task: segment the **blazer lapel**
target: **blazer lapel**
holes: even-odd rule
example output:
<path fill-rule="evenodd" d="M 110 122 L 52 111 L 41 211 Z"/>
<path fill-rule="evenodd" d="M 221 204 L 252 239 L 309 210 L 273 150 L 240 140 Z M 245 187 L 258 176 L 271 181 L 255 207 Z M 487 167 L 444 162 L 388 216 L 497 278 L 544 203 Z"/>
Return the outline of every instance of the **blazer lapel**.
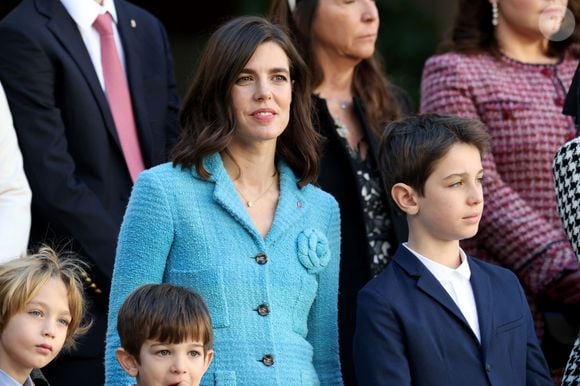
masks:
<path fill-rule="evenodd" d="M 278 162 L 278 168 L 280 175 L 280 196 L 272 225 L 265 239 L 258 232 L 240 198 L 224 166 L 220 154 L 213 154 L 205 159 L 204 163 L 207 169 L 211 174 L 210 180 L 215 181 L 214 200 L 221 206 L 239 223 L 246 229 L 259 244 L 263 246 L 273 243 L 280 237 L 284 235 L 287 230 L 304 216 L 305 210 L 310 203 L 306 201 L 302 190 L 298 189 L 296 178 L 288 165 L 283 162 Z M 308 189 L 313 187 L 305 187 Z"/>
<path fill-rule="evenodd" d="M 404 246 L 400 246 L 395 256 L 394 261 L 398 263 L 410 276 L 416 277 L 417 287 L 428 296 L 438 303 L 463 323 L 466 328 L 471 332 L 471 328 L 456 304 L 443 287 L 438 281 L 420 261 Z"/>
<path fill-rule="evenodd" d="M 481 342 L 483 348 L 486 349 L 489 345 L 491 339 L 492 331 L 493 310 L 492 303 L 492 293 L 488 275 L 481 269 L 477 261 L 469 257 L 468 258 L 472 274 L 470 280 L 471 282 L 477 309 L 479 322 Z"/>
<path fill-rule="evenodd" d="M 306 199 L 305 190 L 314 188 L 311 186 L 307 186 L 301 189 L 297 186 L 297 180 L 291 168 L 285 162 L 281 161 L 277 164 L 280 175 L 280 195 L 272 226 L 266 237 L 266 242 L 273 243 L 279 238 L 285 235 L 286 231 L 297 222 L 300 221 L 308 209 L 310 203 Z"/>
<path fill-rule="evenodd" d="M 86 81 L 99 109 L 101 110 L 107 129 L 120 149 L 120 143 L 116 131 L 112 115 L 104 92 L 100 84 L 90 57 L 75 22 L 70 16 L 60 1 L 56 0 L 51 1 L 37 0 L 36 3 L 38 11 L 49 18 L 47 27 L 50 31 L 62 45 L 78 66 Z"/>
<path fill-rule="evenodd" d="M 244 207 L 234 186 L 230 178 L 225 169 L 220 155 L 217 153 L 207 157 L 204 161 L 204 165 L 211 174 L 210 181 L 215 182 L 214 195 L 214 199 L 216 203 L 225 209 L 236 221 L 242 225 L 251 236 L 259 243 L 263 245 L 264 241 L 262 237 L 256 229 L 247 211 Z M 196 178 L 201 178 L 196 174 Z"/>
<path fill-rule="evenodd" d="M 117 12 L 117 27 L 123 47 L 126 71 L 127 78 L 130 90 L 133 109 L 140 141 L 142 153 L 146 166 L 151 166 L 154 162 L 154 145 L 152 136 L 147 117 L 146 105 L 144 99 L 145 94 L 143 82 L 143 67 L 142 59 L 148 57 L 141 52 L 147 48 L 139 37 L 139 29 L 143 23 L 134 15 L 128 9 L 125 2 L 117 0 L 115 3 Z"/>

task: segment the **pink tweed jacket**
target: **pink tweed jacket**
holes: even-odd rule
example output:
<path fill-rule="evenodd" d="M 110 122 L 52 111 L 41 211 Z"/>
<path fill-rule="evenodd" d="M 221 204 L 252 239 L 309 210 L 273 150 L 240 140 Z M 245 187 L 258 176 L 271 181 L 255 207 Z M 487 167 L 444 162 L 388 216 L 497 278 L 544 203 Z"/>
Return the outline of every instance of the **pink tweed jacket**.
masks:
<path fill-rule="evenodd" d="M 554 157 L 561 145 L 577 134 L 572 118 L 562 115 L 562 106 L 578 62 L 568 57 L 556 64 L 526 64 L 503 56 L 496 58 L 488 54 L 467 55 L 455 53 L 432 56 L 424 67 L 421 88 L 421 112 L 435 112 L 479 119 L 488 126 L 491 137 L 491 150 L 483 158 L 485 207 L 477 237 L 463 242 L 463 246 L 470 254 L 511 269 L 517 274 L 527 293 L 535 318 L 538 337 L 543 337 L 543 327 L 537 307 L 537 298 L 546 286 L 558 278 L 568 269 L 575 269 L 578 265 L 577 258 L 568 242 L 558 213 L 551 167 Z"/>

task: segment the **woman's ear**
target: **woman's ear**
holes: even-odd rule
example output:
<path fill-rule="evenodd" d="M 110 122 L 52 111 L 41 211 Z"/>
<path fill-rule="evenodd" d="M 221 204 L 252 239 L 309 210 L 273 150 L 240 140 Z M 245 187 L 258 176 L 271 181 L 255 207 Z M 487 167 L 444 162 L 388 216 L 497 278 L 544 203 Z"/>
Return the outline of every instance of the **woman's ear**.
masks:
<path fill-rule="evenodd" d="M 121 366 L 125 371 L 129 375 L 133 377 L 137 377 L 139 371 L 138 363 L 136 359 L 133 355 L 129 354 L 126 350 L 122 348 L 118 348 L 116 351 L 116 357 Z"/>
<path fill-rule="evenodd" d="M 417 195 L 414 189 L 408 185 L 403 183 L 396 183 L 391 190 L 391 194 L 392 198 L 399 208 L 404 212 L 409 215 L 415 215 L 419 212 L 419 208 L 417 199 Z"/>

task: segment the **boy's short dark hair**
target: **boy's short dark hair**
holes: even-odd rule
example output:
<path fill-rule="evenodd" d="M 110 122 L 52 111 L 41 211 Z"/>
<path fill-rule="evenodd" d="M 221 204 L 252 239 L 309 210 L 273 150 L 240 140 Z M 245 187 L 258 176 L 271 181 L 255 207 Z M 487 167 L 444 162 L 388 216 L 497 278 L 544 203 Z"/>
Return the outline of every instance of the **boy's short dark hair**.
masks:
<path fill-rule="evenodd" d="M 188 289 L 170 284 L 146 284 L 133 291 L 124 302 L 119 311 L 117 319 L 117 329 L 120 339 L 121 346 L 139 362 L 139 354 L 143 343 L 147 340 L 158 340 L 165 343 L 180 343 L 188 339 L 197 339 L 203 343 L 205 353 L 213 347 L 213 333 L 208 309 L 202 297 Z"/>
<path fill-rule="evenodd" d="M 433 171 L 438 161 L 443 158 L 454 144 L 461 143 L 474 145 L 482 155 L 489 147 L 489 136 L 485 125 L 479 120 L 430 113 L 409 117 L 391 122 L 384 130 L 381 140 L 379 152 L 379 167 L 383 177 L 387 194 L 389 198 L 392 187 L 397 183 L 405 183 L 423 195 L 425 183 Z"/>

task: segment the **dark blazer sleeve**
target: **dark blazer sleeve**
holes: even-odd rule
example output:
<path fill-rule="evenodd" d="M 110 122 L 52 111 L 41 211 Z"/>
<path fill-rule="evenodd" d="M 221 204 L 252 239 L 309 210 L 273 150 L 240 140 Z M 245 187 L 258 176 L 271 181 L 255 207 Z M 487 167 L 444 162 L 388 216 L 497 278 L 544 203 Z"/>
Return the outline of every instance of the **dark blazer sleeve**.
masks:
<path fill-rule="evenodd" d="M 78 243 L 93 265 L 97 267 L 99 273 L 110 281 L 113 265 L 118 228 L 99 199 L 75 173 L 78 166 L 69 151 L 68 135 L 74 135 L 70 128 L 65 127 L 61 113 L 55 102 L 55 83 L 59 81 L 56 75 L 56 62 L 34 41 L 11 25 L 4 25 L 0 29 L 0 77 L 7 94 L 24 160 L 25 169 L 33 194 L 33 208 L 52 221 L 50 225 L 73 237 Z M 89 115 L 83 118 L 88 121 L 102 118 Z"/>
<path fill-rule="evenodd" d="M 356 329 L 354 340 L 354 358 L 356 379 L 359 385 L 395 385 L 400 386 L 411 385 L 411 376 L 408 362 L 406 357 L 404 343 L 402 339 L 404 335 L 391 310 L 381 299 L 381 295 L 368 286 L 359 291 L 358 298 Z"/>

